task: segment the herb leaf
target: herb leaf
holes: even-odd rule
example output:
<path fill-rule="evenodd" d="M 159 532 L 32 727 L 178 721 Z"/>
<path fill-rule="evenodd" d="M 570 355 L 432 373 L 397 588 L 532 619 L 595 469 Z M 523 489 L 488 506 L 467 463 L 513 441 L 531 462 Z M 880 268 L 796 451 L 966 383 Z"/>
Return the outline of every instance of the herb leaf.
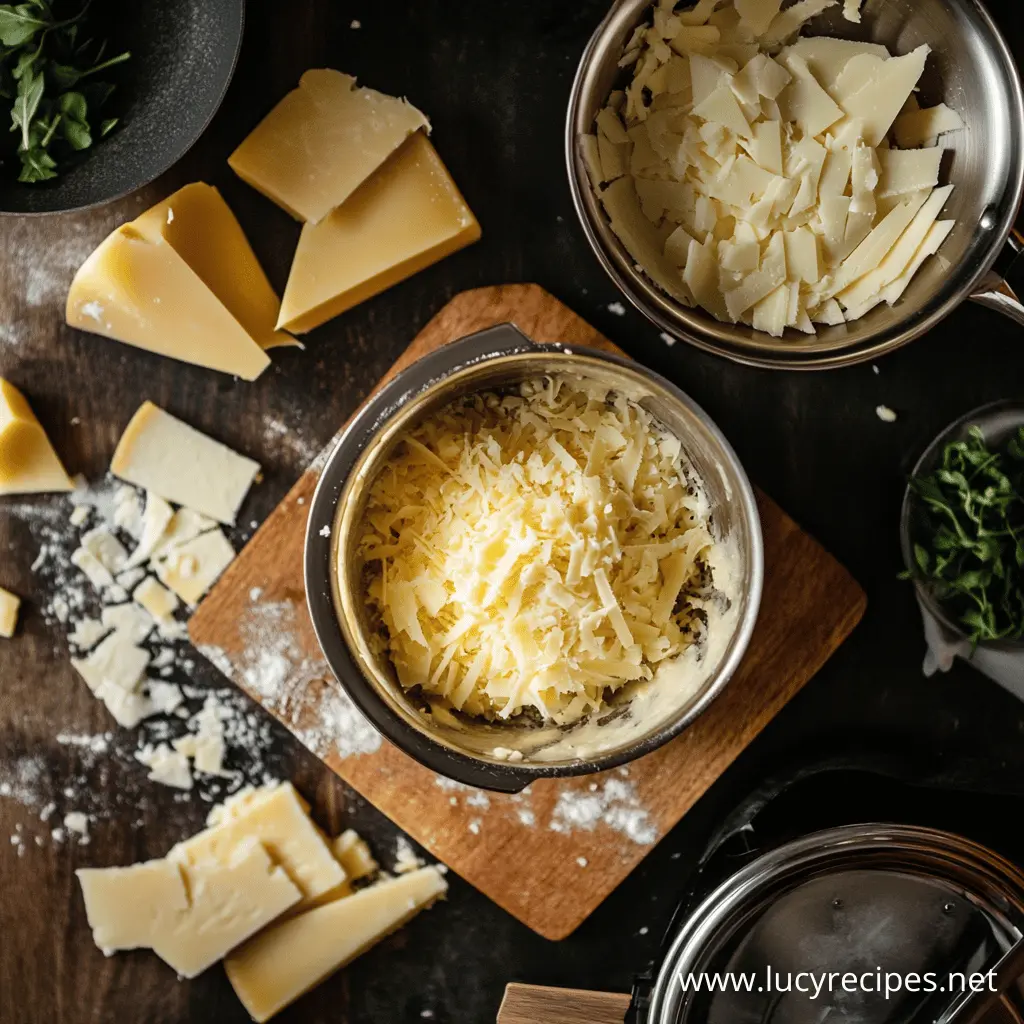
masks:
<path fill-rule="evenodd" d="M 0 5 L 0 43 L 10 47 L 19 47 L 32 40 L 39 31 L 47 28 L 51 23 L 48 19 L 39 16 L 42 12 L 36 4 L 26 3 L 18 5 Z"/>

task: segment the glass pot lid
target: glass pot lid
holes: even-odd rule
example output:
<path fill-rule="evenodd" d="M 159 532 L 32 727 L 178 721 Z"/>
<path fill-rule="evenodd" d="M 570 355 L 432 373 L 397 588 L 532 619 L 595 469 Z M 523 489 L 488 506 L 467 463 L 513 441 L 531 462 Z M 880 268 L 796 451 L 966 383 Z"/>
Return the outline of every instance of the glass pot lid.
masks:
<path fill-rule="evenodd" d="M 694 908 L 669 948 L 653 990 L 646 1019 L 651 1024 L 932 1024 L 973 976 L 986 985 L 985 973 L 1024 932 L 1024 874 L 988 848 L 951 833 L 923 827 L 868 824 L 827 829 L 787 843 L 756 858 L 724 881 Z M 1017 990 L 985 1020 L 1021 1022 L 1024 1003 Z"/>

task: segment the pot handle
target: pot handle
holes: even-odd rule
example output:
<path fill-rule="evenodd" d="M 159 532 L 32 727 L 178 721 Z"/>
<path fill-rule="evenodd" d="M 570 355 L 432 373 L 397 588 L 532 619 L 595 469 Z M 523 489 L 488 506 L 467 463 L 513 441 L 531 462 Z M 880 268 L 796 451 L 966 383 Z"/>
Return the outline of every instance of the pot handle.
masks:
<path fill-rule="evenodd" d="M 995 265 L 981 281 L 971 296 L 972 300 L 1005 315 L 1024 327 L 1024 305 L 1017 294 L 1024 294 L 1024 259 L 1020 258 L 1024 252 L 1024 233 L 1014 226 Z"/>
<path fill-rule="evenodd" d="M 496 1024 L 622 1024 L 631 1000 L 629 994 L 607 993 L 575 989 L 566 989 L 511 983 L 506 986 L 505 995 L 497 1016 Z"/>

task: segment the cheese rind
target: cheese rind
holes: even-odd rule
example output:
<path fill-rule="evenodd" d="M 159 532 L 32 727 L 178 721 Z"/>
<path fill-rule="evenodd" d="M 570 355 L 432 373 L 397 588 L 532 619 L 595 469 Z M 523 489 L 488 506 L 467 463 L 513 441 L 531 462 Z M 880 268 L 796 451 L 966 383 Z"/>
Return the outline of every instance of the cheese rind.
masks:
<path fill-rule="evenodd" d="M 57 492 L 68 492 L 74 489 L 74 485 L 63 466 L 45 432 L 22 393 L 6 380 L 0 377 L 0 495 Z"/>
<path fill-rule="evenodd" d="M 229 525 L 233 525 L 239 508 L 260 468 L 259 464 L 235 452 L 147 401 L 139 408 L 122 435 L 111 463 L 111 472 L 120 478 L 170 501 Z"/>
<path fill-rule="evenodd" d="M 447 892 L 447 883 L 436 867 L 427 867 L 382 882 L 344 898 L 289 919 L 267 930 L 225 959 L 225 973 L 253 1020 L 262 1023 L 397 929 Z"/>
<path fill-rule="evenodd" d="M 310 819 L 291 784 L 285 783 L 271 789 L 259 791 L 216 824 L 174 847 L 168 857 L 187 866 L 209 861 L 228 861 L 238 846 L 250 837 L 258 839 L 281 866 L 299 889 L 304 901 L 314 899 L 345 881 L 345 872 L 333 855 L 327 843 Z"/>
<path fill-rule="evenodd" d="M 282 301 L 279 325 L 295 332 L 306 332 L 479 239 L 481 228 L 425 133 L 418 132 L 404 143 L 345 203 L 317 224 L 307 223 L 302 231 Z"/>
<path fill-rule="evenodd" d="M 296 344 L 295 340 L 275 327 L 280 307 L 280 302 L 237 219 L 217 188 L 200 181 L 185 186 L 138 217 L 132 224 L 140 233 L 154 241 L 162 240 L 168 243 L 260 348 L 265 349 Z"/>
<path fill-rule="evenodd" d="M 299 220 L 316 224 L 345 202 L 414 131 L 430 128 L 428 118 L 406 101 L 365 88 L 357 88 L 355 78 L 332 69 L 315 69 L 304 72 L 297 89 L 286 95 L 230 156 L 228 162 L 237 175 Z"/>
<path fill-rule="evenodd" d="M 9 638 L 13 637 L 16 628 L 20 604 L 20 598 L 0 586 L 0 637 Z"/>

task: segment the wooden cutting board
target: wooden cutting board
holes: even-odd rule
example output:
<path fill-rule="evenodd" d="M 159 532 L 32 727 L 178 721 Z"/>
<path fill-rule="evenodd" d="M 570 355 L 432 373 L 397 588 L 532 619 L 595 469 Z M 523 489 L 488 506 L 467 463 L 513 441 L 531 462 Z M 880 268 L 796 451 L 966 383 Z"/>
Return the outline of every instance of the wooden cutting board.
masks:
<path fill-rule="evenodd" d="M 195 645 L 251 697 L 264 706 L 343 779 L 439 859 L 528 926 L 549 939 L 565 938 L 611 893 L 834 652 L 862 618 L 866 596 L 846 570 L 763 494 L 758 493 L 765 548 L 765 581 L 760 617 L 744 662 L 722 695 L 693 726 L 671 743 L 627 767 L 600 776 L 535 782 L 525 794 L 514 796 L 479 793 L 441 779 L 352 719 L 352 705 L 339 692 L 316 642 L 304 602 L 303 551 L 305 524 L 322 457 L 310 468 L 270 516 L 191 619 L 189 630 Z M 384 379 L 446 343 L 500 323 L 513 322 L 535 341 L 564 343 L 620 351 L 583 320 L 535 284 L 481 288 L 458 295 L 427 324 Z"/>

